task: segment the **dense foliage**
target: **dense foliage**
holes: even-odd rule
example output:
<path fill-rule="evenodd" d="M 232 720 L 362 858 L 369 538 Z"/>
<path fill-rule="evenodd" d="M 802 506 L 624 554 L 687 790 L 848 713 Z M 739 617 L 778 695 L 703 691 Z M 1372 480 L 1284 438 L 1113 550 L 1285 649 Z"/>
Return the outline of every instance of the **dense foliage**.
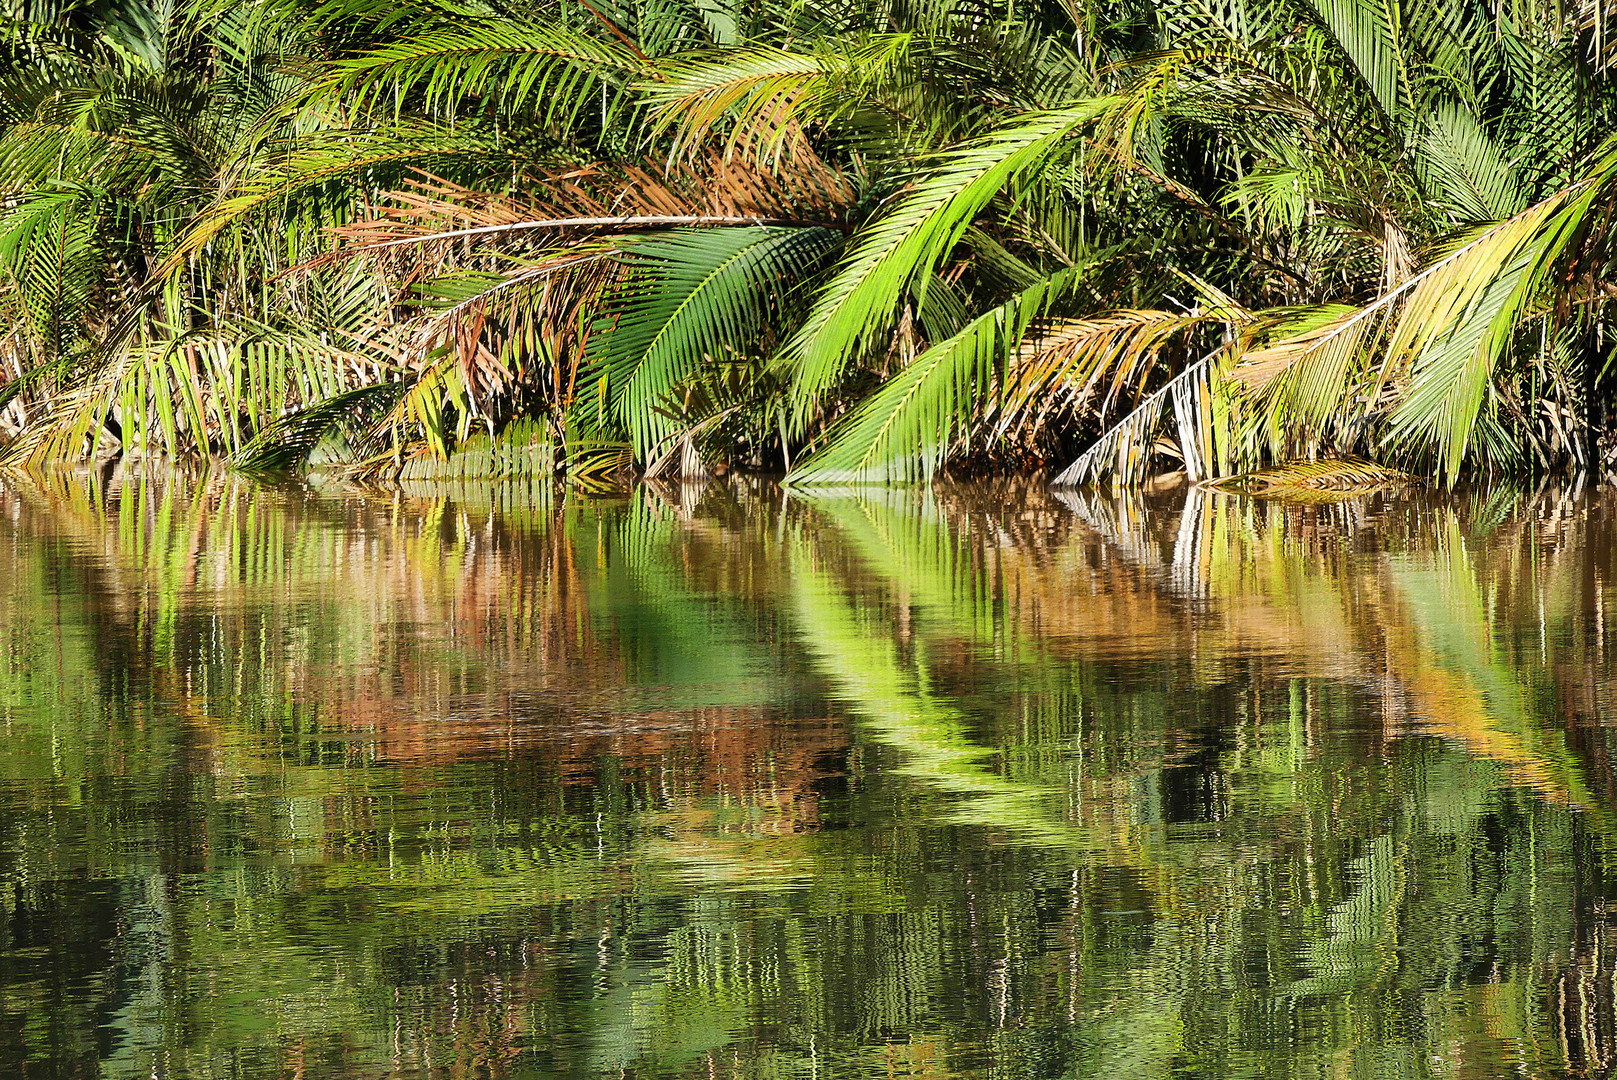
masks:
<path fill-rule="evenodd" d="M 656 475 L 729 465 L 789 469 L 797 479 L 912 479 L 949 464 L 1064 467 L 1064 482 L 1176 466 L 1200 480 L 1286 460 L 1352 454 L 1451 479 L 1470 469 L 1601 468 L 1617 451 L 1607 440 L 1610 225 L 1617 199 L 1612 50 L 1604 8 L 1497 0 L 1044 0 L 769 0 L 388 0 L 124 0 L 76 5 L 9 1 L 0 88 L 0 266 L 7 333 L 0 351 L 0 435 L 12 460 L 104 454 L 227 454 L 244 466 L 386 470 L 530 417 L 558 468 L 579 476 L 637 466 Z"/>

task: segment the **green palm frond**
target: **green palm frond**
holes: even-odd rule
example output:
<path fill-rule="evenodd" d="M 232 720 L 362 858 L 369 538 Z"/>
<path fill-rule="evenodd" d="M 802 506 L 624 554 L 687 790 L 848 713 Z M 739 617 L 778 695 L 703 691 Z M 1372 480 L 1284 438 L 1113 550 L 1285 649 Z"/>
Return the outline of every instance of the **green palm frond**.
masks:
<path fill-rule="evenodd" d="M 108 4 L 101 13 L 100 37 L 103 43 L 123 59 L 153 72 L 160 71 L 166 66 L 181 4 L 174 0 L 145 0 L 139 3 Z"/>
<path fill-rule="evenodd" d="M 1408 78 L 1409 63 L 1403 39 L 1402 13 L 1396 0 L 1306 0 L 1356 69 L 1382 113 L 1391 120 L 1400 117 L 1409 101 Z"/>
<path fill-rule="evenodd" d="M 1216 317 L 1147 310 L 1113 312 L 1082 319 L 1048 320 L 1049 308 L 1071 294 L 1082 281 L 1080 269 L 1060 272 L 978 318 L 957 335 L 926 350 L 833 429 L 827 446 L 807 460 L 789 477 L 793 482 L 810 483 L 927 479 L 977 426 L 986 439 L 999 439 L 1053 416 L 1088 410 L 1103 414 L 1119 397 L 1138 397 L 1165 347 Z"/>
<path fill-rule="evenodd" d="M 386 383 L 349 390 L 288 413 L 262 428 L 257 434 L 230 457 L 230 464 L 241 471 L 251 473 L 271 473 L 286 472 L 304 465 L 313 451 L 330 433 L 348 423 L 371 419 L 392 405 L 404 387 L 399 383 Z"/>
<path fill-rule="evenodd" d="M 681 57 L 660 67 L 664 80 L 644 86 L 644 99 L 652 109 L 654 133 L 673 132 L 673 152 L 676 156 L 691 148 L 728 122 L 730 147 L 749 140 L 763 141 L 768 154 L 775 155 L 790 136 L 792 122 L 811 112 L 825 99 L 826 61 L 812 53 L 779 50 L 751 49 L 729 51 L 714 57 L 695 58 Z"/>
<path fill-rule="evenodd" d="M 501 20 L 434 30 L 334 62 L 315 96 L 348 99 L 362 109 L 384 108 L 395 112 L 403 99 L 418 96 L 426 113 L 455 114 L 469 101 L 492 97 L 509 114 L 534 106 L 550 121 L 567 125 L 584 109 L 595 107 L 601 82 L 624 83 L 631 79 L 656 77 L 644 59 L 622 43 L 601 41 L 556 22 Z"/>
<path fill-rule="evenodd" d="M 783 354 L 792 378 L 792 396 L 800 425 L 823 393 L 837 382 L 847 365 L 891 328 L 901 299 L 912 286 L 930 272 L 970 226 L 975 215 L 1010 184 L 1059 151 L 1073 133 L 1102 113 L 1110 103 L 1098 99 L 1061 111 L 1024 115 L 966 146 L 947 152 L 905 198 L 864 231 L 834 277 L 821 291 L 806 322 Z"/>
<path fill-rule="evenodd" d="M 104 274 L 105 255 L 100 246 L 93 208 L 82 192 L 71 190 L 34 195 L 0 220 L 0 266 L 20 291 L 34 330 L 50 357 L 59 356 L 82 329 L 82 319 Z"/>
<path fill-rule="evenodd" d="M 1420 450 L 1429 448 L 1437 454 L 1440 475 L 1451 481 L 1458 475 L 1484 410 L 1489 406 L 1493 371 L 1531 293 L 1527 285 L 1532 265 L 1543 252 L 1531 249 L 1518 251 L 1510 264 L 1493 272 L 1464 308 L 1448 313 L 1441 332 L 1424 340 L 1411 365 L 1407 382 L 1389 419 L 1384 442 L 1391 447 Z"/>
<path fill-rule="evenodd" d="M 1460 220 L 1479 222 L 1509 217 L 1523 208 L 1523 197 L 1516 174 L 1500 148 L 1469 109 L 1453 102 L 1436 104 L 1427 115 L 1418 161 L 1429 183 L 1453 209 Z"/>
<path fill-rule="evenodd" d="M 625 249 L 634 283 L 608 309 L 615 328 L 601 337 L 598 356 L 584 382 L 586 386 L 606 386 L 612 413 L 625 426 L 642 458 L 665 438 L 675 424 L 669 410 L 671 395 L 700 365 L 729 361 L 745 356 L 772 317 L 785 313 L 787 293 L 822 262 L 841 237 L 830 229 L 753 227 L 691 231 L 636 243 Z"/>
<path fill-rule="evenodd" d="M 218 162 L 227 154 L 228 128 L 247 121 L 226 114 L 214 89 L 190 71 L 166 72 L 98 72 L 91 78 L 57 86 L 54 92 L 35 101 L 0 136 L 0 184 L 26 189 L 65 179 L 77 179 L 107 189 L 129 191 L 156 186 L 153 196 L 172 198 L 177 187 L 188 197 L 216 171 Z"/>
<path fill-rule="evenodd" d="M 173 339 L 152 332 L 155 328 L 142 323 L 139 332 L 49 401 L 33 428 L 8 451 L 9 457 L 39 462 L 52 458 L 75 459 L 87 440 L 95 450 L 112 438 L 105 429 L 107 418 L 115 418 L 120 433 L 116 440 L 124 452 L 235 455 L 285 413 L 344 393 L 357 371 L 374 381 L 384 370 L 373 358 L 333 344 L 330 331 L 293 333 L 244 325 Z"/>
<path fill-rule="evenodd" d="M 1253 401 L 1255 422 L 1278 456 L 1284 457 L 1286 443 L 1304 431 L 1317 437 L 1335 426 L 1359 420 L 1365 408 L 1355 392 L 1370 366 L 1371 348 L 1386 324 L 1386 308 L 1367 313 L 1346 305 L 1323 305 L 1316 308 L 1277 312 L 1265 320 L 1272 344 L 1246 351 L 1230 372 L 1231 379 Z"/>
<path fill-rule="evenodd" d="M 1513 88 L 1513 105 L 1503 130 L 1515 137 L 1507 151 L 1519 160 L 1519 170 L 1541 190 L 1572 181 L 1577 147 L 1581 137 L 1587 137 L 1578 117 L 1588 103 L 1577 73 L 1578 62 L 1557 45 L 1555 39 L 1513 34 L 1504 36 L 1501 42 L 1506 78 Z M 1598 135 L 1605 136 L 1611 128 L 1605 127 Z"/>
<path fill-rule="evenodd" d="M 1607 211 L 1617 173 L 1617 149 L 1607 149 L 1581 181 L 1503 221 L 1479 231 L 1412 278 L 1367 304 L 1247 356 L 1235 373 L 1249 386 L 1264 387 L 1268 422 L 1275 431 L 1320 422 L 1358 394 L 1361 417 L 1376 407 L 1389 387 L 1399 392 L 1400 402 L 1391 415 L 1385 441 L 1391 448 L 1434 455 L 1440 475 L 1450 482 L 1458 475 L 1488 400 L 1494 370 L 1572 244 L 1591 230 L 1593 218 Z M 1368 352 L 1379 339 L 1380 358 L 1372 367 Z M 1357 391 L 1352 382 L 1363 375 L 1369 382 Z"/>
<path fill-rule="evenodd" d="M 808 50 L 753 48 L 674 58 L 659 65 L 661 80 L 642 85 L 643 99 L 652 109 L 654 134 L 672 131 L 676 156 L 727 127 L 729 148 L 747 144 L 773 159 L 807 122 L 826 120 L 857 106 L 864 88 L 893 78 L 904 66 L 914 41 L 913 34 L 875 34 L 848 44 L 833 40 Z"/>
<path fill-rule="evenodd" d="M 38 188 L 65 177 L 92 178 L 103 186 L 137 187 L 161 179 L 161 147 L 144 139 L 140 134 L 117 130 L 103 131 L 70 122 L 42 121 L 32 118 L 10 126 L 0 138 L 0 184 L 11 190 Z"/>
<path fill-rule="evenodd" d="M 438 163 L 504 157 L 490 141 L 476 132 L 449 133 L 438 130 L 406 127 L 362 134 L 335 129 L 287 143 L 220 187 L 211 206 L 196 216 L 165 259 L 152 272 L 156 279 L 172 274 L 210 242 L 243 220 L 281 205 L 293 197 L 341 179 L 362 176 L 382 169 L 429 168 Z"/>
<path fill-rule="evenodd" d="M 834 428 L 825 447 L 801 463 L 787 479 L 796 483 L 834 483 L 850 481 L 916 480 L 930 478 L 949 452 L 954 441 L 967 432 L 1012 355 L 1026 340 L 1030 326 L 1079 281 L 1076 272 L 1066 271 L 1024 290 L 1015 298 L 974 319 L 957 334 L 928 348 Z"/>
<path fill-rule="evenodd" d="M 1609 186 L 1617 175 L 1617 153 L 1613 153 L 1577 187 L 1567 189 L 1486 230 L 1414 279 L 1390 332 L 1381 377 L 1383 383 L 1407 365 L 1409 382 L 1404 398 L 1391 417 L 1387 440 L 1392 446 L 1422 445 L 1436 453 L 1440 475 L 1451 483 L 1460 473 L 1474 429 L 1489 397 L 1491 376 L 1526 314 L 1574 239 L 1587 229 L 1591 212 L 1610 195 Z"/>

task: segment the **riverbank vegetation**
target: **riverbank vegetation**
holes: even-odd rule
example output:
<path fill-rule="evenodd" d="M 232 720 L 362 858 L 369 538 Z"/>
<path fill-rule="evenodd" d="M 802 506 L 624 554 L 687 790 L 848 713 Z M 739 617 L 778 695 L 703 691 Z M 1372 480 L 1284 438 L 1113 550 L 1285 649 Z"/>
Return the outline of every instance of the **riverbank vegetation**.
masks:
<path fill-rule="evenodd" d="M 140 0 L 88 4 L 8 3 L 0 100 L 1 442 L 12 463 L 109 455 L 226 455 L 240 467 L 390 473 L 486 439 L 537 451 L 494 451 L 575 476 L 697 474 L 722 467 L 785 470 L 794 480 L 916 480 L 946 468 L 1045 469 L 1070 484 L 1181 468 L 1196 481 L 1289 461 L 1353 455 L 1448 481 L 1473 471 L 1601 470 L 1617 453 L 1608 433 L 1612 234 L 1617 185 L 1611 28 L 1603 5 L 1484 0 L 812 1 L 801 3 L 417 0 Z"/>

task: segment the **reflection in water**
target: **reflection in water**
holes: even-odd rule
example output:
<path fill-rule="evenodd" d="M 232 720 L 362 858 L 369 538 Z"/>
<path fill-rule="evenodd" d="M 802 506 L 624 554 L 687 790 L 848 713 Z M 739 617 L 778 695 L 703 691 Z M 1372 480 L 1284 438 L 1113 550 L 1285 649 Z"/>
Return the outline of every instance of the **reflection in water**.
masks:
<path fill-rule="evenodd" d="M 938 492 L 855 490 L 795 494 L 742 480 L 600 500 L 558 499 L 543 487 L 358 493 L 256 488 L 224 478 L 129 478 L 0 485 L 0 1075 L 40 1077 L 1009 1077 L 1609 1075 L 1617 1061 L 1614 995 L 1617 823 L 1608 624 L 1617 536 L 1609 497 L 1490 492 L 1289 506 L 1197 493 L 1135 503 L 1006 483 Z"/>

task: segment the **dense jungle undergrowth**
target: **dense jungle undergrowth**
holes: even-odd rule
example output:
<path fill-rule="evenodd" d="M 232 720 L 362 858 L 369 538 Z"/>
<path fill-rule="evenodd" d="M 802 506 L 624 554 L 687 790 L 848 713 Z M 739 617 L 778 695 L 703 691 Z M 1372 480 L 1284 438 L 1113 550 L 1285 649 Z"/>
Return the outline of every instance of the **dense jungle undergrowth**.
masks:
<path fill-rule="evenodd" d="M 228 458 L 241 468 L 392 473 L 469 448 L 508 468 L 674 477 L 725 468 L 785 470 L 793 481 L 926 479 L 942 468 L 1053 469 L 1065 485 L 1179 469 L 1201 481 L 1286 462 L 1353 458 L 1452 481 L 1467 473 L 1604 472 L 1617 463 L 1611 272 L 1617 204 L 1617 12 L 1603 0 L 554 0 L 137 0 L 6 3 L 0 97 L 0 463 L 190 455 Z"/>

